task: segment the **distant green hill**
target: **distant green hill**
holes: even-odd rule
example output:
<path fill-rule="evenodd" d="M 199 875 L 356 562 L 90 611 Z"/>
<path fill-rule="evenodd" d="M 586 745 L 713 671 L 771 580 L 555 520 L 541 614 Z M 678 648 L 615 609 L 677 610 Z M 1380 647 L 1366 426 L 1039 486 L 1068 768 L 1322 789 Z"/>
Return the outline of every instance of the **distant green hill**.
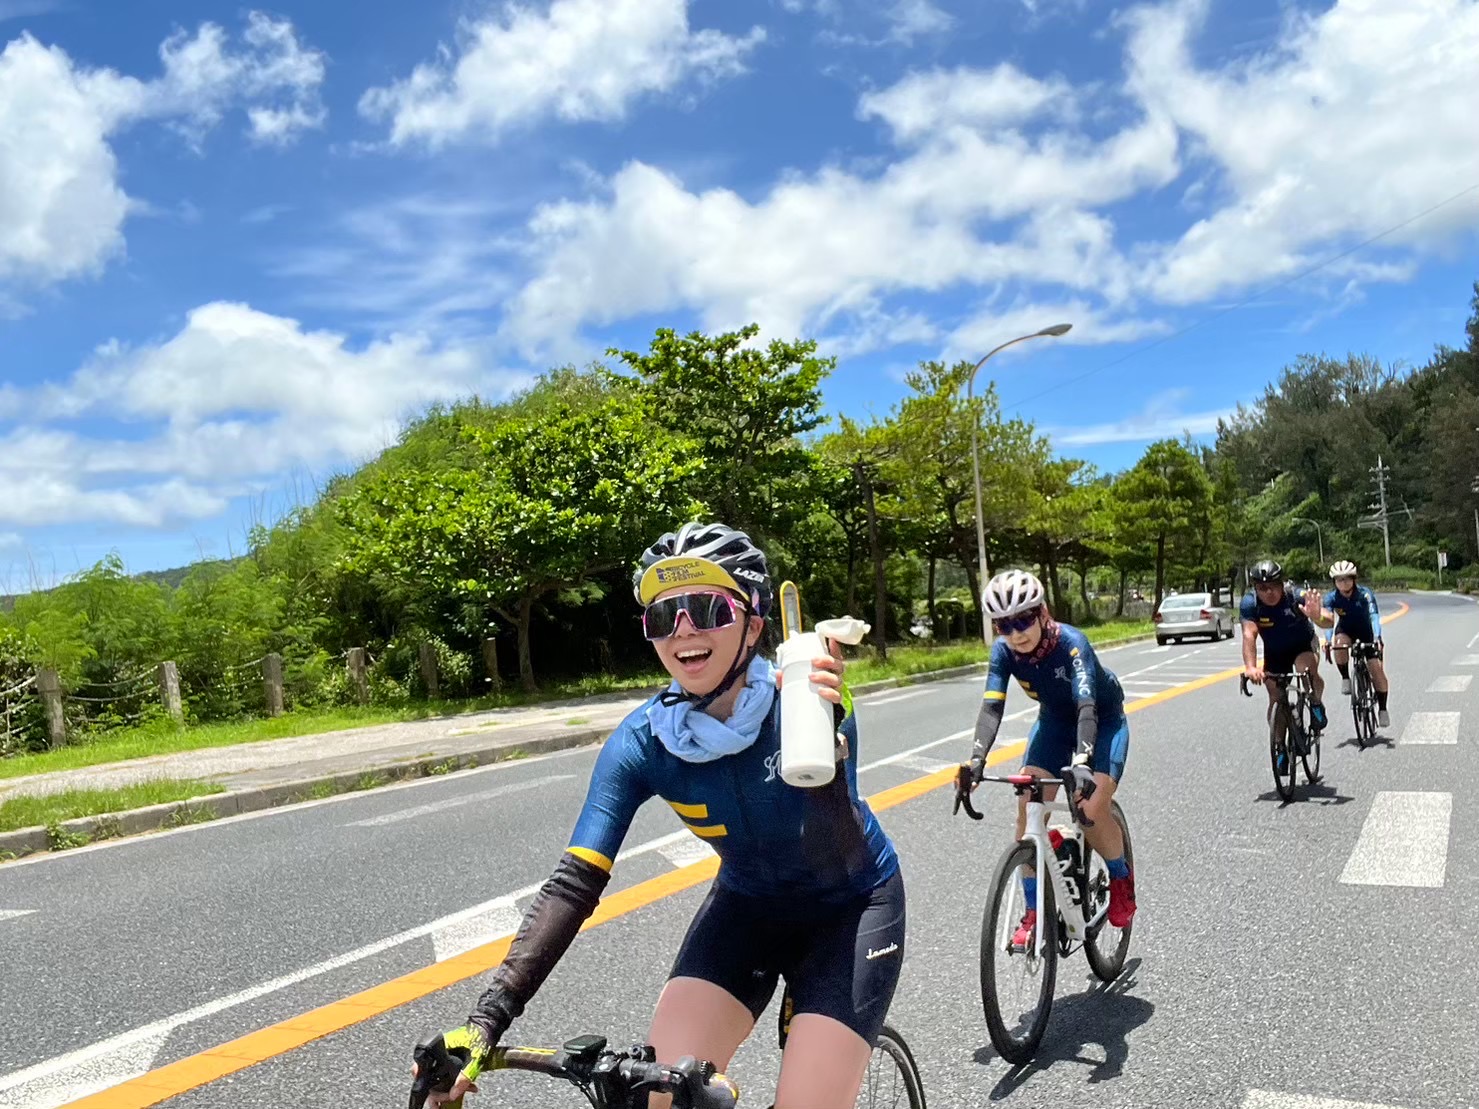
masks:
<path fill-rule="evenodd" d="M 137 580 L 161 583 L 171 589 L 178 588 L 191 571 L 200 566 L 218 563 L 225 565 L 231 565 L 240 559 L 228 559 L 224 560 L 205 560 L 179 567 L 162 570 L 144 571 L 131 576 Z M 12 612 L 18 595 L 0 595 L 0 611 Z"/>

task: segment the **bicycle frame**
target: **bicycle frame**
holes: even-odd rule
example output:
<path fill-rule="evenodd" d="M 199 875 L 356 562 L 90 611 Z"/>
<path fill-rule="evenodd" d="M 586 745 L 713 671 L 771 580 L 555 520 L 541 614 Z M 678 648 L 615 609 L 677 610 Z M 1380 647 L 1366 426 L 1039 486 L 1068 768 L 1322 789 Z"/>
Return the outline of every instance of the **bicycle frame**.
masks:
<path fill-rule="evenodd" d="M 1061 779 L 1039 778 L 1024 774 L 1004 776 L 987 776 L 982 780 L 1012 783 L 1017 794 L 1028 793 L 1025 829 L 1020 841 L 1032 840 L 1036 854 L 1037 902 L 1034 908 L 1039 920 L 1034 954 L 1040 956 L 1049 929 L 1043 913 L 1044 880 L 1052 881 L 1058 914 L 1070 942 L 1085 942 L 1091 929 L 1102 921 L 1108 910 L 1107 900 L 1091 918 L 1084 916 L 1083 886 L 1065 875 L 1049 838 L 1047 819 L 1048 813 L 1067 812 L 1072 822 L 1071 831 L 1079 846 L 1080 867 L 1085 856 L 1083 826 L 1077 806 L 1065 800 L 1046 801 L 1043 796 L 1044 787 L 1065 785 Z M 1008 945 L 1015 923 L 1004 920 L 1002 942 Z M 1055 928 L 1052 943 L 1058 940 Z"/>

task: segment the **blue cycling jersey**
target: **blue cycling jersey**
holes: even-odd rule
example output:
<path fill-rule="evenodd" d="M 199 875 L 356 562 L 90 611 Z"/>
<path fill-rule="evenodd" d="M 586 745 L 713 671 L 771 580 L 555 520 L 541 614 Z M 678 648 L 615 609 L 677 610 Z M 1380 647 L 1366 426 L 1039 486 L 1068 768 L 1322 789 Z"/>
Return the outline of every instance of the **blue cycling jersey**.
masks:
<path fill-rule="evenodd" d="M 1081 631 L 1068 625 L 1056 625 L 1056 643 L 1047 638 L 1032 655 L 1021 655 L 1012 649 L 1004 636 L 995 642 L 989 659 L 985 701 L 1004 701 L 1009 678 L 1015 678 L 1025 692 L 1041 705 L 1041 716 L 1070 723 L 1077 718 L 1079 705 L 1093 701 L 1100 722 L 1108 721 L 1122 714 L 1124 697 L 1117 677 L 1099 663 L 1092 647 Z"/>
<path fill-rule="evenodd" d="M 894 847 L 857 789 L 857 733 L 855 716 L 849 714 L 838 729 L 847 740 L 847 756 L 831 785 L 815 788 L 792 787 L 780 778 L 780 700 L 778 696 L 755 742 L 742 751 L 706 762 L 687 762 L 670 753 L 652 733 L 644 704 L 628 716 L 608 738 L 596 763 L 586 799 L 571 840 L 570 852 L 609 871 L 638 807 L 655 795 L 668 803 L 690 831 L 710 844 L 722 859 L 717 881 L 743 894 L 762 897 L 799 895 L 819 900 L 839 900 L 873 889 L 899 869 Z"/>
<path fill-rule="evenodd" d="M 1240 620 L 1254 622 L 1263 641 L 1265 651 L 1285 652 L 1299 648 L 1308 649 L 1315 636 L 1315 626 L 1302 610 L 1301 606 L 1305 597 L 1313 591 L 1286 588 L 1281 599 L 1272 606 L 1262 604 L 1251 590 L 1243 597 L 1240 607 Z"/>
<path fill-rule="evenodd" d="M 1337 589 L 1330 590 L 1323 599 L 1324 607 L 1334 613 L 1338 618 L 1336 626 L 1327 631 L 1327 639 L 1331 639 L 1337 630 L 1346 634 L 1354 641 L 1372 642 L 1381 635 L 1380 616 L 1376 599 L 1372 591 L 1364 585 L 1357 585 L 1349 598 Z"/>

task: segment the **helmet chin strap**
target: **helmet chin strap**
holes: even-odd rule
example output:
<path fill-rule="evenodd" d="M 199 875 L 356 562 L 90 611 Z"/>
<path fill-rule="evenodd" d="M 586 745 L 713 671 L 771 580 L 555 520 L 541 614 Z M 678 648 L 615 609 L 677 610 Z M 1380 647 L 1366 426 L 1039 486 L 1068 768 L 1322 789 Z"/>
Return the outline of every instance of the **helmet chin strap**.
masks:
<path fill-rule="evenodd" d="M 677 690 L 664 690 L 659 699 L 660 703 L 667 708 L 685 701 L 692 702 L 694 711 L 704 711 L 717 699 L 725 694 L 740 676 L 745 673 L 758 650 L 759 640 L 752 646 L 747 645 L 747 634 L 742 636 L 739 649 L 726 676 L 716 688 L 707 694 L 700 696 L 691 693 L 681 687 Z M 751 610 L 746 607 L 747 618 Z"/>

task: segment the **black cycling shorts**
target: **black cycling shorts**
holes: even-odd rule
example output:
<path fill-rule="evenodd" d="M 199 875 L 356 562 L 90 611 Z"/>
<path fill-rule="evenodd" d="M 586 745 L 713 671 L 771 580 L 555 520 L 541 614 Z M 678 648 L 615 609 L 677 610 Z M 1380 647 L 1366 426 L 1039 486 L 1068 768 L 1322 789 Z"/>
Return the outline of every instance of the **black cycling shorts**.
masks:
<path fill-rule="evenodd" d="M 689 928 L 670 975 L 708 980 L 736 997 L 758 1020 L 770 1002 L 779 978 L 784 976 L 793 1001 L 792 1014 L 812 1013 L 831 1017 L 857 1032 L 870 1045 L 875 1043 L 898 983 L 905 947 L 905 894 L 900 871 L 869 892 L 840 903 L 824 904 L 795 899 L 749 897 L 728 889 L 716 880 Z"/>
<path fill-rule="evenodd" d="M 1297 659 L 1305 653 L 1314 653 L 1318 657 L 1319 648 L 1317 639 L 1313 639 L 1301 645 L 1297 644 L 1291 647 L 1272 648 L 1265 645 L 1261 669 L 1268 673 L 1294 673 Z"/>

